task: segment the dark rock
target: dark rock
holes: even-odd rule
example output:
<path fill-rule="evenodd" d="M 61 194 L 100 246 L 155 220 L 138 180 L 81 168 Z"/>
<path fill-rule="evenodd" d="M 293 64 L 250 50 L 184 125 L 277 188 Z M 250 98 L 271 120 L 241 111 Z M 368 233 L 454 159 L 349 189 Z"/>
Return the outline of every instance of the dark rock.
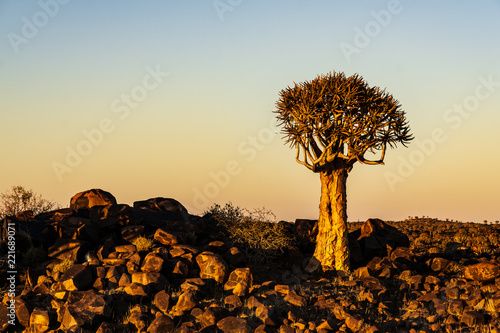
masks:
<path fill-rule="evenodd" d="M 168 310 L 170 302 L 170 295 L 163 290 L 161 290 L 156 294 L 154 298 L 154 302 L 155 306 L 165 314 L 169 311 Z"/>
<path fill-rule="evenodd" d="M 97 333 L 113 333 L 118 330 L 117 326 L 110 323 L 104 322 L 99 326 L 99 327 L 96 332 Z"/>
<path fill-rule="evenodd" d="M 296 332 L 294 328 L 291 326 L 283 324 L 279 328 L 279 333 L 294 333 Z"/>
<path fill-rule="evenodd" d="M 159 315 L 152 321 L 147 330 L 148 333 L 165 333 L 172 332 L 175 328 L 175 324 L 171 318 L 165 315 Z"/>
<path fill-rule="evenodd" d="M 104 205 L 98 205 L 90 208 L 89 218 L 99 223 L 99 227 L 104 227 L 116 224 L 118 224 L 124 227 L 128 225 L 132 221 L 134 221 L 133 210 L 129 205 L 123 204 L 111 204 Z"/>
<path fill-rule="evenodd" d="M 92 242 L 99 242 L 99 229 L 96 223 L 86 218 L 78 216 L 71 216 L 53 225 L 54 230 L 59 238 L 74 239 L 82 240 Z"/>
<path fill-rule="evenodd" d="M 21 220 L 16 218 L 10 217 L 6 217 L 2 220 L 0 220 L 0 240 L 3 244 L 8 242 L 8 236 L 9 226 L 10 228 L 14 227 L 16 231 L 16 249 L 26 248 L 30 243 L 34 241 L 42 243 L 48 241 L 49 235 L 49 230 L 48 225 L 46 221 L 34 220 Z"/>
<path fill-rule="evenodd" d="M 401 261 L 405 262 L 409 262 L 413 261 L 413 254 L 411 251 L 408 247 L 397 247 L 397 248 L 393 250 L 390 254 L 390 259 L 394 262 Z"/>
<path fill-rule="evenodd" d="M 289 303 L 295 306 L 302 307 L 306 306 L 307 304 L 307 300 L 303 297 L 299 295 L 294 291 L 292 289 L 284 299 Z"/>
<path fill-rule="evenodd" d="M 31 314 L 29 328 L 34 332 L 45 332 L 49 329 L 50 323 L 50 318 L 49 313 L 47 310 L 43 310 L 39 308 L 35 308 Z"/>
<path fill-rule="evenodd" d="M 174 260 L 175 262 L 171 271 L 171 275 L 175 277 L 176 278 L 184 278 L 188 276 L 189 274 L 189 267 L 184 261 L 180 260 Z"/>
<path fill-rule="evenodd" d="M 69 259 L 75 261 L 82 261 L 85 254 L 88 250 L 88 243 L 83 241 L 78 240 L 66 239 L 58 239 L 53 245 L 49 247 L 48 252 L 48 256 L 52 258 L 62 259 L 60 260 Z"/>
<path fill-rule="evenodd" d="M 363 325 L 364 320 L 359 316 L 356 315 L 356 316 L 348 314 L 346 314 L 345 322 L 347 326 L 351 331 L 356 332 L 360 331 L 360 330 Z"/>
<path fill-rule="evenodd" d="M 449 303 L 448 308 L 448 312 L 453 315 L 458 316 L 460 316 L 463 312 L 465 307 L 465 303 L 461 300 L 457 299 L 455 299 L 450 302 Z"/>
<path fill-rule="evenodd" d="M 195 291 L 189 289 L 185 291 L 180 295 L 176 304 L 173 308 L 172 311 L 172 315 L 175 316 L 180 316 L 196 307 L 198 304 L 198 302 L 195 295 Z"/>
<path fill-rule="evenodd" d="M 470 327 L 476 327 L 483 324 L 484 322 L 484 317 L 480 312 L 474 311 L 465 311 L 462 316 L 461 321 Z"/>
<path fill-rule="evenodd" d="M 361 249 L 363 254 L 364 260 L 369 260 L 376 256 L 383 257 L 388 254 L 388 250 L 397 248 L 398 247 L 403 247 L 408 248 L 410 244 L 408 236 L 403 233 L 394 227 L 391 226 L 379 219 L 369 219 L 364 223 L 360 229 L 356 230 L 351 233 L 351 238 L 355 238 Z"/>
<path fill-rule="evenodd" d="M 435 257 L 435 258 L 429 260 L 427 263 L 433 271 L 438 272 L 444 271 L 448 266 L 450 264 L 450 260 L 443 258 L 439 257 Z"/>
<path fill-rule="evenodd" d="M 148 327 L 152 320 L 151 315 L 150 315 L 147 307 L 143 305 L 135 305 L 130 311 L 130 315 L 128 318 L 128 322 L 134 325 L 138 332 L 140 332 L 144 331 Z"/>
<path fill-rule="evenodd" d="M 15 298 L 15 311 L 18 322 L 22 325 L 27 328 L 30 325 L 31 307 L 28 302 L 25 301 L 22 296 L 19 296 Z"/>
<path fill-rule="evenodd" d="M 253 283 L 253 277 L 251 272 L 249 268 L 238 268 L 230 273 L 228 280 L 224 286 L 224 290 L 228 291 L 228 290 L 232 291 L 234 295 L 243 296 L 247 294 L 249 290 Z"/>
<path fill-rule="evenodd" d="M 123 227 L 121 230 L 121 235 L 124 240 L 130 243 L 132 243 L 135 239 L 139 237 L 144 233 L 145 227 L 144 225 L 128 225 L 130 226 Z"/>
<path fill-rule="evenodd" d="M 125 293 L 126 293 L 131 296 L 148 296 L 151 289 L 149 285 L 145 285 L 135 282 L 133 282 L 129 284 L 124 288 Z"/>
<path fill-rule="evenodd" d="M 154 235 L 154 239 L 160 243 L 164 245 L 169 246 L 174 245 L 179 243 L 179 237 L 175 234 L 161 228 L 158 228 Z"/>
<path fill-rule="evenodd" d="M 226 317 L 230 314 L 228 310 L 222 307 L 216 306 L 209 306 L 204 312 L 201 318 L 201 325 L 203 328 L 211 326 L 216 325 L 217 322 Z"/>
<path fill-rule="evenodd" d="M 159 291 L 165 288 L 168 284 L 168 282 L 164 275 L 160 273 L 156 272 L 138 272 L 132 274 L 132 283 L 138 283 L 143 285 L 148 286 L 153 290 Z"/>
<path fill-rule="evenodd" d="M 203 279 L 212 279 L 221 284 L 222 284 L 226 281 L 228 274 L 228 265 L 220 255 L 211 252 L 205 251 L 200 254 L 196 257 L 196 261 L 200 269 L 200 277 Z"/>
<path fill-rule="evenodd" d="M 465 278 L 476 281 L 482 282 L 491 281 L 495 279 L 496 277 L 500 276 L 500 266 L 496 264 L 486 262 L 482 262 L 474 265 L 465 266 L 464 274 Z"/>
<path fill-rule="evenodd" d="M 116 204 L 116 200 L 114 196 L 110 193 L 99 189 L 93 189 L 85 191 L 75 194 L 71 199 L 70 204 L 70 208 L 76 211 L 83 209 L 89 209 L 97 205 L 101 206 L 105 206 L 111 204 Z"/>
<path fill-rule="evenodd" d="M 229 309 L 231 311 L 235 309 L 241 308 L 243 305 L 242 301 L 241 300 L 238 296 L 234 295 L 230 295 L 226 297 L 225 297 L 224 301 L 225 307 L 226 305 Z"/>
<path fill-rule="evenodd" d="M 169 198 L 158 197 L 142 201 L 136 201 L 133 205 L 134 209 L 147 209 L 155 211 L 183 212 L 187 214 L 187 209 L 180 203 L 177 200 Z"/>
<path fill-rule="evenodd" d="M 111 314 L 111 309 L 105 300 L 103 296 L 98 294 L 92 290 L 87 291 L 81 291 L 71 292 L 66 303 L 61 310 L 63 318 L 61 324 L 64 328 L 69 329 L 74 326 L 77 326 L 89 328 L 93 325 L 99 324 L 99 321 L 105 318 L 110 318 Z"/>
<path fill-rule="evenodd" d="M 249 333 L 253 332 L 250 326 L 246 320 L 242 318 L 232 317 L 234 316 L 229 316 L 217 322 L 217 326 L 219 330 L 220 330 L 224 333 L 231 333 L 235 332 L 244 333 Z"/>
<path fill-rule="evenodd" d="M 93 279 L 92 276 L 92 271 L 89 266 L 85 266 L 81 264 L 75 264 L 66 271 L 59 280 L 67 291 L 72 291 L 81 290 L 92 284 Z"/>
<path fill-rule="evenodd" d="M 297 239 L 299 247 L 303 252 L 310 252 L 314 251 L 314 245 L 316 241 L 318 230 L 317 224 L 318 220 L 300 219 L 296 219 L 294 224 L 295 230 L 294 229 L 296 239 Z"/>
<path fill-rule="evenodd" d="M 158 255 L 154 253 L 148 253 L 144 259 L 141 269 L 144 272 L 158 272 L 162 271 L 165 260 L 161 257 Z"/>
<path fill-rule="evenodd" d="M 191 279 L 186 279 L 180 286 L 182 291 L 191 290 L 198 292 L 201 290 L 201 287 L 205 286 L 205 282 L 200 278 L 189 278 Z"/>
<path fill-rule="evenodd" d="M 354 276 L 358 279 L 367 278 L 372 276 L 368 267 L 365 266 L 357 268 L 354 272 Z"/>

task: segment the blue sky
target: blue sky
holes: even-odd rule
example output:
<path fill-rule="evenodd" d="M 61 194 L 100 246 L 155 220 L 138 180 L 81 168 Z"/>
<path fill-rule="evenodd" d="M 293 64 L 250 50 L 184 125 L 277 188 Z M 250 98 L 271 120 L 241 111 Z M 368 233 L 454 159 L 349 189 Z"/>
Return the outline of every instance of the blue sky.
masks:
<path fill-rule="evenodd" d="M 498 171 L 500 85 L 499 1 L 359 1 L 354 3 L 334 1 L 152 1 L 139 3 L 134 1 L 0 1 L 0 137 L 1 141 L 0 192 L 20 183 L 66 206 L 74 193 L 97 186 L 113 193 L 119 202 L 129 203 L 155 196 L 175 197 L 193 213 L 200 213 L 210 204 L 231 202 L 247 208 L 267 207 L 281 219 L 313 218 L 317 217 L 320 191 L 319 177 L 294 161 L 295 153 L 285 145 L 280 135 L 266 136 L 273 130 L 274 105 L 282 88 L 333 70 L 361 74 L 369 84 L 383 87 L 402 103 L 416 139 L 407 150 L 402 146 L 388 152 L 385 166 L 355 165 L 348 179 L 348 213 L 350 221 L 372 217 L 399 219 L 414 215 L 477 221 L 500 219 L 500 178 Z M 67 164 L 68 149 L 87 153 L 71 166 Z M 484 97 L 475 105 L 474 95 L 478 88 Z M 141 98 L 129 105 L 124 98 L 133 95 Z M 472 111 L 456 112 L 455 105 L 469 107 Z M 96 133 L 101 130 L 91 143 L 84 133 Z M 346 54 L 345 45 L 356 48 L 354 53 Z M 439 143 L 432 135 L 437 130 L 442 135 Z M 227 170 L 228 164 L 235 167 L 232 174 Z M 157 71 L 157 82 L 150 75 Z"/>

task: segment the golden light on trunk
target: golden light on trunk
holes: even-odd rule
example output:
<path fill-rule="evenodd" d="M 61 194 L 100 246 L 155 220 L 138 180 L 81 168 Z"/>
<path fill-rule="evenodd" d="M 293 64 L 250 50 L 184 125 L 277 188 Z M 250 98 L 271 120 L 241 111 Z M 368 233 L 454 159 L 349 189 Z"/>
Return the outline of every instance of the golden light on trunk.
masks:
<path fill-rule="evenodd" d="M 323 270 L 350 271 L 349 256 L 347 221 L 346 181 L 348 173 L 346 169 L 340 169 L 336 170 L 320 172 L 321 186 L 320 208 L 318 224 L 318 232 L 316 246 L 314 256 L 322 266 Z"/>

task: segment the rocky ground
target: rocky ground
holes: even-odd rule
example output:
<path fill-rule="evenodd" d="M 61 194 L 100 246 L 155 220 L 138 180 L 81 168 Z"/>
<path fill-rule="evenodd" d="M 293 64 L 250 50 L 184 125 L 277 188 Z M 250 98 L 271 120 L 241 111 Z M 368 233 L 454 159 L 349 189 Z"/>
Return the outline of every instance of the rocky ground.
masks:
<path fill-rule="evenodd" d="M 295 244 L 278 256 L 261 254 L 259 259 L 242 244 L 215 230 L 208 218 L 190 215 L 180 203 L 172 199 L 156 198 L 134 203 L 133 207 L 117 204 L 112 194 L 99 190 L 91 190 L 74 195 L 70 207 L 34 216 L 28 212 L 4 220 L 0 231 L 4 242 L 0 264 L 0 286 L 4 284 L 0 315 L 0 330 L 12 332 L 404 332 L 500 332 L 500 226 L 441 221 L 419 218 L 398 222 L 384 222 L 375 218 L 363 223 L 350 223 L 350 246 L 353 270 L 348 276 L 339 277 L 333 273 L 309 272 L 305 269 L 314 248 L 315 220 L 298 220 L 294 223 L 280 222 Z M 15 293 L 10 289 L 8 251 L 9 224 L 16 226 L 16 272 Z"/>

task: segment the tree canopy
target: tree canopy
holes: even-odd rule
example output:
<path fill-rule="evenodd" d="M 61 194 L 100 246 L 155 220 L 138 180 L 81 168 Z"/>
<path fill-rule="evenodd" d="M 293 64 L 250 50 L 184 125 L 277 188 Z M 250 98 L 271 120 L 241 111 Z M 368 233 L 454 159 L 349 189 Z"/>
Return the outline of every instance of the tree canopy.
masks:
<path fill-rule="evenodd" d="M 366 164 L 383 164 L 387 145 L 393 147 L 398 143 L 405 145 L 413 139 L 405 115 L 398 101 L 385 91 L 377 87 L 369 87 L 360 75 L 355 74 L 347 78 L 343 72 L 335 72 L 321 75 L 310 81 L 306 81 L 287 88 L 281 91 L 276 110 L 288 143 L 297 149 L 296 161 L 315 172 L 320 172 L 327 168 L 341 167 L 350 169 L 356 161 Z M 370 159 L 366 156 L 367 152 L 375 153 L 381 151 L 380 157 L 376 159 Z"/>

